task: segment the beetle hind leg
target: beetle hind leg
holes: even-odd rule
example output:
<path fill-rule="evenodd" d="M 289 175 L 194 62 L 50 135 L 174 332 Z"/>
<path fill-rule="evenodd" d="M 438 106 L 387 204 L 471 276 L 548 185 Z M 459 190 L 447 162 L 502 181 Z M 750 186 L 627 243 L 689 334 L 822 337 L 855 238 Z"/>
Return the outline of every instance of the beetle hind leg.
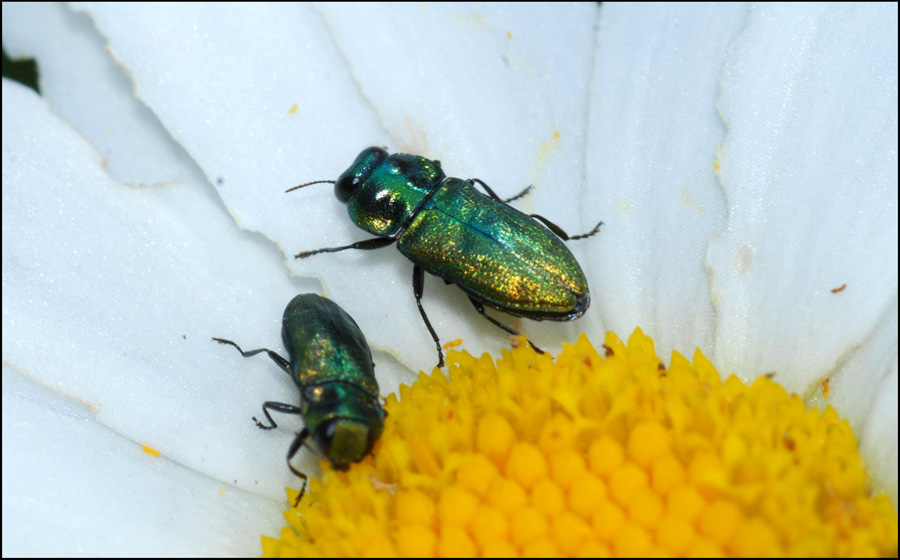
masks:
<path fill-rule="evenodd" d="M 587 238 L 592 236 L 599 232 L 600 228 L 605 222 L 601 221 L 590 231 L 585 233 L 570 237 L 569 240 L 577 240 Z"/>
<path fill-rule="evenodd" d="M 519 332 L 493 318 L 486 313 L 484 306 L 482 303 L 470 297 L 470 301 L 478 312 L 489 321 L 500 328 L 514 336 L 523 336 Z M 544 355 L 544 351 L 537 347 L 529 339 L 528 341 L 529 345 L 537 352 Z"/>
<path fill-rule="evenodd" d="M 573 236 L 569 236 L 564 230 L 554 223 L 541 215 L 535 214 L 529 215 L 542 223 L 556 235 L 565 241 L 569 241 L 582 239 L 590 237 L 599 232 L 600 228 L 603 224 L 602 220 L 590 231 L 585 233 Z"/>

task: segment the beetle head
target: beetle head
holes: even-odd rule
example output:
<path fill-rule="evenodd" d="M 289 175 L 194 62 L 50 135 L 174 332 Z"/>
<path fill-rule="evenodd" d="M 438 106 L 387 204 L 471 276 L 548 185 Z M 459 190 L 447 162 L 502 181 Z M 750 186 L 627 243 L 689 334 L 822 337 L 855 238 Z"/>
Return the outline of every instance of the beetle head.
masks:
<path fill-rule="evenodd" d="M 357 384 L 346 381 L 332 381 L 304 388 L 303 393 L 304 420 L 318 449 L 328 458 L 336 469 L 344 470 L 352 463 L 362 460 L 366 454 L 370 452 L 382 433 L 386 414 L 378 398 L 369 393 Z"/>
<path fill-rule="evenodd" d="M 335 418 L 321 424 L 313 435 L 314 440 L 325 456 L 329 458 L 334 468 L 338 470 L 346 470 L 351 463 L 361 461 L 371 449 L 380 434 L 380 430 L 366 422 L 347 418 Z"/>
<path fill-rule="evenodd" d="M 335 185 L 335 195 L 341 202 L 346 203 L 357 190 L 368 178 L 374 169 L 390 156 L 385 149 L 378 147 L 369 147 L 362 151 L 351 165 L 336 181 L 330 180 L 313 181 L 290 188 L 285 193 L 314 184 L 331 183 Z"/>
<path fill-rule="evenodd" d="M 335 184 L 335 196 L 342 202 L 346 203 L 356 191 L 369 177 L 374 169 L 389 157 L 388 152 L 380 147 L 369 147 L 362 151 L 348 169 L 343 173 L 339 177 Z"/>

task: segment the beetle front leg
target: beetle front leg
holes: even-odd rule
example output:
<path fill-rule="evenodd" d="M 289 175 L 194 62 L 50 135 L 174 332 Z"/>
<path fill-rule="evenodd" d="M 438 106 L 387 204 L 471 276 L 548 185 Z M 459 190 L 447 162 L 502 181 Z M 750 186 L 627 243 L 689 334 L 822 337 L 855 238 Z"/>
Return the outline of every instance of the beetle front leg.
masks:
<path fill-rule="evenodd" d="M 303 414 L 300 408 L 296 406 L 278 402 L 266 401 L 262 406 L 264 413 L 270 424 L 269 426 L 264 425 L 254 416 L 252 418 L 258 428 L 268 430 L 273 429 L 277 427 L 277 425 L 269 413 L 269 409 L 275 410 L 287 414 Z"/>
<path fill-rule="evenodd" d="M 316 254 L 323 253 L 329 253 L 338 252 L 350 249 L 371 250 L 378 249 L 394 243 L 397 239 L 380 237 L 357 242 L 346 246 L 330 248 L 326 248 L 310 251 L 304 251 L 294 255 L 294 258 L 304 259 Z"/>
<path fill-rule="evenodd" d="M 303 483 L 299 494 L 294 504 L 294 509 L 298 506 L 300 501 L 304 494 L 307 484 L 308 476 L 305 474 L 295 469 L 291 463 L 291 459 L 299 450 L 306 441 L 310 434 L 308 429 L 304 427 L 304 429 L 296 436 L 289 449 L 287 456 L 287 462 L 290 470 L 297 476 L 302 479 Z"/>
<path fill-rule="evenodd" d="M 470 301 L 478 312 L 489 321 L 507 332 L 515 336 L 522 336 L 521 334 L 510 327 L 498 321 L 487 314 L 482 303 L 470 297 Z M 530 346 L 538 353 L 542 354 L 545 352 L 536 346 L 526 337 Z"/>
<path fill-rule="evenodd" d="M 423 294 L 424 284 L 424 269 L 416 265 L 413 271 L 413 282 L 414 294 L 419 311 L 435 343 L 439 356 L 439 361 L 436 367 L 440 368 L 444 366 L 444 359 L 439 339 L 428 318 L 421 303 L 421 299 Z"/>
<path fill-rule="evenodd" d="M 265 348 L 257 349 L 245 352 L 233 341 L 214 337 L 211 339 L 221 344 L 233 345 L 240 353 L 244 357 L 250 357 L 265 351 L 274 362 L 289 375 L 291 375 L 290 362 L 275 352 Z"/>

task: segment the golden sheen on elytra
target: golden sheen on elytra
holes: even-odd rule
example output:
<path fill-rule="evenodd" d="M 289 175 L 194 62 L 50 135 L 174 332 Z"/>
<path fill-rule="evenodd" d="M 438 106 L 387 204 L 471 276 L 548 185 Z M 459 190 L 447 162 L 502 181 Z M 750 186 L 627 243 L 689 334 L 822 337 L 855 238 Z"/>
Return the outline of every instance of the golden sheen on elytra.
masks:
<path fill-rule="evenodd" d="M 531 187 L 511 199 L 501 199 L 480 179 L 464 180 L 445 176 L 439 161 L 402 153 L 390 155 L 382 148 L 370 147 L 361 152 L 351 166 L 334 181 L 316 181 L 299 185 L 292 190 L 319 183 L 334 183 L 336 197 L 347 205 L 350 219 L 362 229 L 378 237 L 344 246 L 299 252 L 295 257 L 305 258 L 324 252 L 337 252 L 349 249 L 378 249 L 396 242 L 398 250 L 413 262 L 413 290 L 421 316 L 435 343 L 439 358 L 438 368 L 444 364 L 440 340 L 421 303 L 424 286 L 424 273 L 428 272 L 462 288 L 478 312 L 488 320 L 512 335 L 519 336 L 518 332 L 485 313 L 485 305 L 516 316 L 539 320 L 569 321 L 581 317 L 591 304 L 587 282 L 581 267 L 563 241 L 587 238 L 597 233 L 602 222 L 588 233 L 570 237 L 558 226 L 541 216 L 524 214 L 506 203 L 528 191 Z M 476 183 L 488 194 L 478 191 Z"/>

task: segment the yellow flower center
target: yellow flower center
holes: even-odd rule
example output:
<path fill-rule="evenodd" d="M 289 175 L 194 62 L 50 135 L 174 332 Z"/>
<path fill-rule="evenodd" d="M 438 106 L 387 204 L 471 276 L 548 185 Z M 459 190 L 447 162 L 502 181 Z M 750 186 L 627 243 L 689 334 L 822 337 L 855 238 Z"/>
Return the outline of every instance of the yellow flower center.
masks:
<path fill-rule="evenodd" d="M 897 517 L 886 495 L 872 495 L 853 432 L 829 405 L 823 412 L 807 409 L 797 395 L 791 395 L 765 375 L 748 386 L 733 375 L 724 381 L 698 349 L 693 364 L 675 352 L 668 370 L 656 356 L 652 340 L 637 329 L 626 345 L 609 332 L 599 355 L 584 335 L 555 358 L 536 354 L 524 343 L 495 363 L 488 354 L 477 359 L 464 352 L 448 352 L 449 382 L 442 374 L 425 375 L 388 398 L 386 427 L 374 454 L 345 472 L 333 471 L 324 460 L 322 482 L 312 479 L 309 492 L 296 510 L 290 510 L 280 539 L 262 537 L 266 556 L 441 556 L 512 555 L 646 556 L 650 555 L 819 556 L 897 556 Z"/>

